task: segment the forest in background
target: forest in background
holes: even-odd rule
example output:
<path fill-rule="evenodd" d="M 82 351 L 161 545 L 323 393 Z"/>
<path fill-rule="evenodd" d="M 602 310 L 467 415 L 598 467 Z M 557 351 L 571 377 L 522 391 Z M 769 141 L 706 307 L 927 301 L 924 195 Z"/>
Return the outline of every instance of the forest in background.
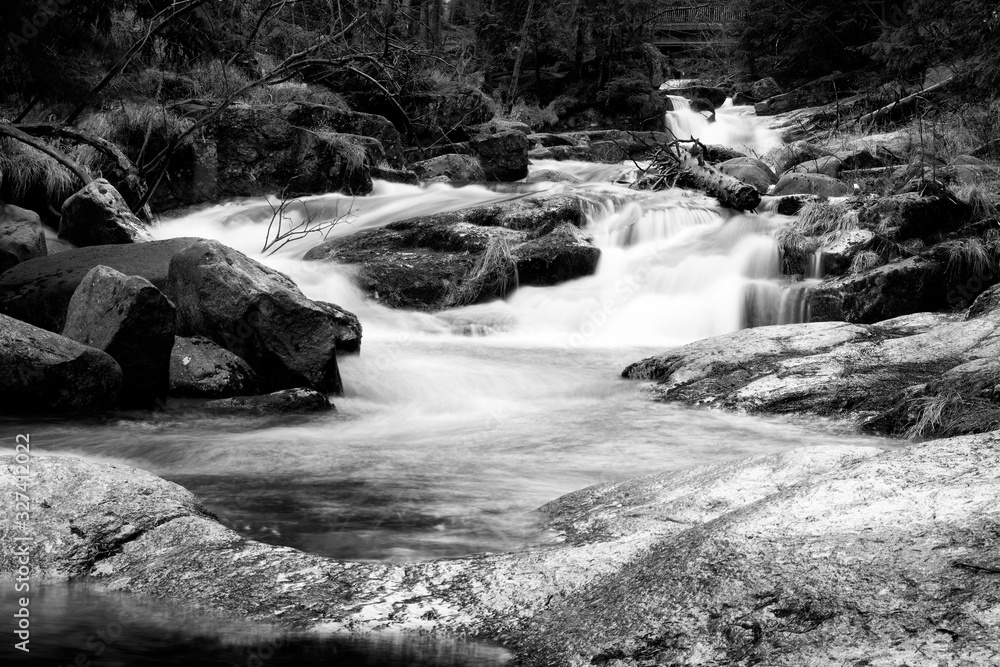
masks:
<path fill-rule="evenodd" d="M 1000 80 L 1000 15 L 988 0 L 915 0 L 890 19 L 883 4 L 864 1 L 736 0 L 741 18 L 711 49 L 670 57 L 649 45 L 658 19 L 675 4 L 645 0 L 179 0 L 13 0 L 1 6 L 0 116 L 10 125 L 45 123 L 77 133 L 51 132 L 43 139 L 55 141 L 89 172 L 105 172 L 109 153 L 96 149 L 93 137 L 113 142 L 136 165 L 135 176 L 154 183 L 162 177 L 171 156 L 231 104 L 262 105 L 302 101 L 385 116 L 400 132 L 404 145 L 419 146 L 465 138 L 458 129 L 427 121 L 427 100 L 452 98 L 476 91 L 478 108 L 468 113 L 479 123 L 489 115 L 525 123 L 537 132 L 601 125 L 656 129 L 664 107 L 654 90 L 665 77 L 692 77 L 734 93 L 762 77 L 772 77 L 787 91 L 834 72 L 847 75 L 846 89 L 872 91 L 870 108 L 921 90 L 926 72 L 945 66 L 951 72 L 947 110 L 956 114 L 989 144 L 1000 131 L 997 85 Z M 56 202 L 74 186 L 72 175 L 46 157 L 8 137 L 0 164 L 5 198 L 36 186 L 41 178 Z"/>

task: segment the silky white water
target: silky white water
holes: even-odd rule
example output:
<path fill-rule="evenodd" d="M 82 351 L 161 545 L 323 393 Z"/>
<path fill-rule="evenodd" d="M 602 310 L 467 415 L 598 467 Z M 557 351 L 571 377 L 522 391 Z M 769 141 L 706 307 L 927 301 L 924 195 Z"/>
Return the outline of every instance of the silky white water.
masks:
<path fill-rule="evenodd" d="M 588 180 L 580 184 L 542 184 L 504 188 L 397 185 L 379 182 L 370 197 L 320 196 L 303 200 L 289 214 L 341 220 L 327 234 L 334 238 L 414 215 L 528 197 L 569 194 L 582 198 L 588 230 L 603 254 L 595 275 L 552 287 L 521 287 L 506 299 L 435 314 L 390 310 L 369 300 L 352 284 L 350 267 L 300 260 L 305 251 L 323 239 L 315 234 L 288 244 L 275 254 L 261 253 L 276 203 L 258 200 L 222 204 L 161 223 L 158 237 L 197 236 L 217 239 L 289 274 L 309 297 L 336 303 L 358 314 L 365 328 L 361 355 L 340 358 L 345 387 L 334 414 L 291 418 L 207 416 L 181 400 L 162 413 L 128 416 L 111 423 L 39 424 L 32 436 L 43 450 L 65 451 L 138 466 L 192 488 L 227 524 L 255 538 L 342 558 L 409 560 L 518 547 L 545 539 L 533 510 L 545 502 L 584 486 L 631 476 L 808 445 L 869 441 L 835 427 L 694 410 L 651 402 L 639 384 L 619 378 L 625 365 L 684 343 L 747 326 L 802 321 L 801 283 L 785 285 L 773 233 L 788 220 L 772 214 L 733 214 L 720 210 L 712 199 L 690 191 L 636 192 L 607 181 L 627 178 L 634 165 L 606 166 L 563 162 L 558 167 Z"/>
<path fill-rule="evenodd" d="M 780 253 L 772 235 L 789 220 L 766 211 L 737 215 L 720 210 L 712 199 L 688 191 L 635 192 L 622 185 L 634 177 L 637 166 L 540 161 L 532 169 L 555 169 L 577 175 L 584 183 L 502 186 L 397 185 L 379 182 L 369 197 L 319 196 L 298 201 L 286 211 L 292 219 L 337 220 L 326 236 L 332 239 L 414 216 L 526 197 L 568 194 L 582 198 L 588 231 L 603 253 L 595 275 L 552 287 L 520 287 L 505 300 L 434 314 L 390 310 L 370 301 L 352 284 L 350 268 L 300 258 L 323 238 L 315 234 L 289 243 L 273 254 L 262 253 L 278 202 L 255 200 L 225 203 L 161 222 L 157 237 L 198 236 L 217 239 L 289 274 L 309 297 L 334 302 L 358 314 L 364 326 L 362 353 L 339 359 L 346 390 L 334 413 L 308 416 L 218 416 L 198 411 L 196 402 L 171 401 L 166 412 L 127 414 L 90 422 L 5 420 L 10 432 L 29 432 L 35 454 L 66 453 L 143 468 L 192 489 L 225 524 L 253 538 L 339 558 L 400 561 L 518 548 L 549 540 L 534 509 L 562 494 L 597 483 L 804 446 L 893 443 L 857 435 L 833 423 L 742 416 L 652 402 L 641 384 L 619 378 L 625 365 L 694 340 L 750 326 L 804 321 L 807 281 L 792 283 L 780 275 Z M 167 664 L 208 658 L 244 664 L 248 642 L 237 630 L 207 628 L 201 620 L 150 608 L 105 658 L 117 664 Z M 375 656 L 370 664 L 503 664 L 496 650 L 407 641 L 398 646 L 319 645 L 312 639 L 284 651 L 268 664 L 327 664 L 329 654 Z M 135 602 L 56 587 L 46 601 L 51 655 L 69 664 L 81 651 L 89 632 Z M 670 114 L 670 126 L 712 143 L 738 144 L 760 154 L 775 141 L 740 109 L 725 108 L 713 124 L 689 109 Z"/>

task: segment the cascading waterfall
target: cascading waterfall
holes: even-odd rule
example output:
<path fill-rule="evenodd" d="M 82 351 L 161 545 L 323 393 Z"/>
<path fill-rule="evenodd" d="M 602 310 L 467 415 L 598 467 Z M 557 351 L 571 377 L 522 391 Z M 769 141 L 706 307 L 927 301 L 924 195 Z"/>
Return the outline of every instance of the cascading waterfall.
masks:
<path fill-rule="evenodd" d="M 568 194 L 582 201 L 587 230 L 603 253 L 595 275 L 550 287 L 521 287 L 505 299 L 432 314 L 388 309 L 367 298 L 351 281 L 351 268 L 300 259 L 322 236 L 293 238 L 274 253 L 261 250 L 280 203 L 273 198 L 227 202 L 161 222 L 156 237 L 199 236 L 217 239 L 291 276 L 308 297 L 337 303 L 360 316 L 365 331 L 362 354 L 339 357 L 346 395 L 335 398 L 336 410 L 307 416 L 208 413 L 196 402 L 171 400 L 164 412 L 117 415 L 114 419 L 64 422 L 18 417 L 10 432 L 26 432 L 46 450 L 139 467 L 189 488 L 224 524 L 251 538 L 340 559 L 409 561 L 519 548 L 549 540 L 533 510 L 559 496 L 597 483 L 808 446 L 886 443 L 813 421 L 807 424 L 686 408 L 650 401 L 639 384 L 620 380 L 621 369 L 627 364 L 687 342 L 749 326 L 803 321 L 807 290 L 815 278 L 786 286 L 774 233 L 789 222 L 765 200 L 758 213 L 737 214 L 720 208 L 714 199 L 689 191 L 641 192 L 625 187 L 636 175 L 637 165 L 539 161 L 532 168 L 568 172 L 583 182 L 480 186 L 376 184 L 370 196 L 323 195 L 299 199 L 286 208 L 287 224 L 305 220 L 337 222 L 324 233 L 333 239 L 407 218 L 527 197 Z M 679 103 L 667 121 L 678 133 L 682 125 L 704 142 L 736 145 L 760 155 L 777 141 L 740 108 L 719 109 L 714 124 Z M 174 619 L 155 607 L 139 614 L 159 622 L 133 626 L 116 646 L 130 653 L 155 656 L 165 637 L 186 637 L 193 659 L 228 655 L 226 639 L 205 650 L 204 624 Z M 54 649 L 78 630 L 119 611 L 119 600 L 90 599 L 62 605 L 69 615 L 44 614 Z M 502 664 L 492 652 L 485 659 L 427 640 L 425 665 Z M 383 656 L 383 665 L 418 663 L 365 645 L 360 653 Z M 319 646 L 316 660 L 294 664 L 328 664 L 329 646 Z"/>

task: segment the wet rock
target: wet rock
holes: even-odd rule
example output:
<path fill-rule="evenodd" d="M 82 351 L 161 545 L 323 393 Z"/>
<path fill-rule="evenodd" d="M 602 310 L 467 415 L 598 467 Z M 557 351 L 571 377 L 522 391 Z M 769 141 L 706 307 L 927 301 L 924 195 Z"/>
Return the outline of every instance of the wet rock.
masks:
<path fill-rule="evenodd" d="M 171 350 L 169 372 L 170 391 L 171 395 L 223 398 L 257 393 L 257 384 L 256 375 L 251 367 L 241 358 L 206 338 L 196 336 L 191 338 L 177 337 Z"/>
<path fill-rule="evenodd" d="M 123 376 L 121 403 L 123 407 L 151 407 L 166 399 L 168 393 L 170 356 L 174 342 L 175 312 L 173 304 L 150 282 L 140 276 L 127 276 L 109 267 L 98 266 L 87 273 L 75 291 L 68 306 L 63 336 L 108 353 L 120 366 Z"/>
<path fill-rule="evenodd" d="M 567 227 L 579 227 L 583 220 L 578 202 L 572 197 L 556 196 L 540 199 L 523 199 L 503 204 L 478 207 L 395 222 L 378 229 L 362 231 L 347 237 L 328 241 L 310 250 L 304 259 L 331 261 L 354 266 L 355 278 L 360 287 L 378 301 L 392 307 L 434 310 L 506 296 L 517 285 L 549 284 L 593 273 L 595 246 Z"/>
<path fill-rule="evenodd" d="M 145 226 L 131 211 L 118 191 L 106 179 L 98 179 L 89 184 L 64 202 L 59 225 L 59 236 L 79 246 L 141 243 L 153 240 Z"/>
<path fill-rule="evenodd" d="M 54 332 L 61 332 L 65 324 L 66 311 L 73 294 L 87 273 L 97 266 L 107 266 L 127 275 L 141 276 L 162 291 L 165 287 L 170 261 L 176 253 L 201 240 L 196 238 L 178 238 L 137 244 L 98 246 L 70 250 L 24 262 L 0 275 L 0 312 Z"/>
<path fill-rule="evenodd" d="M 863 250 L 870 248 L 875 238 L 875 234 L 868 230 L 852 229 L 836 233 L 833 237 L 826 240 L 820 247 L 822 267 L 825 275 L 839 275 L 847 271 L 856 255 Z"/>
<path fill-rule="evenodd" d="M 409 152 L 410 159 L 419 162 L 450 154 L 466 155 L 478 159 L 483 172 L 483 179 L 490 181 L 516 181 L 524 178 L 528 174 L 529 150 L 529 142 L 525 134 L 513 129 L 495 134 L 485 135 L 457 143 L 446 143 L 422 149 L 415 149 Z"/>
<path fill-rule="evenodd" d="M 553 147 L 532 149 L 529 153 L 530 159 L 535 160 L 581 161 L 586 162 L 604 162 L 595 152 L 592 146 L 588 145 L 574 145 L 566 146 L 558 145 Z"/>
<path fill-rule="evenodd" d="M 337 192 L 361 195 L 371 191 L 371 166 L 387 153 L 375 138 L 300 128 L 293 124 L 279 107 L 248 107 L 234 106 L 227 109 L 215 123 L 218 185 L 215 197 L 255 196 L 285 192 L 290 195 Z"/>
<path fill-rule="evenodd" d="M 291 630 L 363 633 L 391 631 L 473 636 L 502 643 L 520 664 L 649 664 L 651 655 L 675 663 L 850 664 L 877 654 L 887 664 L 921 664 L 926 660 L 988 665 L 1000 638 L 1000 625 L 986 612 L 1000 605 L 994 516 L 1000 479 L 1000 455 L 991 437 L 962 437 L 886 451 L 867 447 L 815 447 L 601 485 L 570 494 L 542 509 L 565 541 L 538 549 L 407 564 L 339 562 L 247 539 L 218 524 L 188 491 L 143 471 L 68 457 L 37 456 L 33 463 L 32 488 L 41 502 L 32 517 L 36 540 L 28 546 L 38 581 L 74 577 L 188 607 L 199 606 L 233 618 L 277 622 Z M 11 493 L 16 481 L 13 457 L 0 460 L 0 490 Z M 0 541 L 0 572 L 13 571 L 15 542 Z M 963 637 L 962 642 L 941 641 L 942 627 Z M 0 531 L 9 532 L 10 515 L 0 515 Z"/>
<path fill-rule="evenodd" d="M 471 140 L 468 144 L 470 152 L 479 158 L 486 180 L 509 181 L 519 180 L 527 176 L 528 162 L 528 139 L 522 132 L 512 130 Z"/>
<path fill-rule="evenodd" d="M 387 165 L 392 168 L 401 168 L 403 164 L 403 152 L 400 134 L 388 119 L 379 115 L 337 108 L 325 105 L 303 102 L 298 102 L 281 107 L 280 113 L 294 126 L 333 133 L 369 137 L 377 140 Z"/>
<path fill-rule="evenodd" d="M 177 253 L 171 260 L 165 290 L 177 308 L 178 334 L 184 336 L 199 335 L 207 337 L 247 361 L 257 374 L 263 390 L 304 387 L 338 394 L 342 389 L 336 354 L 337 341 L 343 336 L 344 324 L 327 307 L 308 300 L 288 277 L 214 241 L 200 241 Z"/>
<path fill-rule="evenodd" d="M 550 182 L 556 183 L 560 182 L 571 183 L 579 183 L 583 180 L 568 173 L 557 170 L 551 170 L 547 169 L 533 172 L 523 181 L 527 184 Z"/>
<path fill-rule="evenodd" d="M 875 199 L 865 204 L 859 211 L 859 221 L 866 226 L 879 229 L 882 235 L 894 241 L 903 241 L 914 238 L 925 240 L 932 240 L 944 234 L 955 231 L 968 221 L 970 214 L 969 207 L 949 193 L 925 195 L 918 192 L 905 192 Z"/>
<path fill-rule="evenodd" d="M 938 437 L 991 431 L 1000 428 L 1000 412 L 996 408 L 995 388 L 1000 382 L 1000 366 L 994 361 L 1000 348 L 1000 312 L 988 305 L 970 320 L 958 314 L 919 313 L 868 325 L 816 322 L 808 324 L 767 327 L 708 339 L 632 365 L 624 373 L 629 378 L 655 380 L 654 394 L 658 399 L 716 406 L 745 411 L 826 415 L 848 420 L 869 431 L 915 438 Z"/>
<path fill-rule="evenodd" d="M 0 273 L 21 262 L 38 257 L 44 257 L 47 253 L 47 248 L 44 230 L 38 215 L 34 212 L 11 205 L 0 205 Z"/>
<path fill-rule="evenodd" d="M 814 321 L 843 321 L 859 323 L 871 323 L 913 313 L 938 310 L 947 307 L 944 268 L 936 262 L 914 257 L 875 268 L 862 273 L 822 283 L 811 292 L 809 298 L 810 317 Z"/>
<path fill-rule="evenodd" d="M 552 285 L 595 273 L 600 258 L 601 252 L 579 228 L 570 223 L 563 223 L 552 231 L 517 246 L 512 253 L 516 265 L 519 284 L 541 286 Z"/>
<path fill-rule="evenodd" d="M 815 195 L 826 197 L 835 197 L 851 195 L 853 189 L 845 183 L 834 178 L 820 174 L 796 173 L 786 173 L 778 180 L 770 194 L 774 196 L 792 195 L 796 194 Z"/>
<path fill-rule="evenodd" d="M 478 158 L 468 155 L 450 154 L 440 156 L 411 164 L 411 168 L 418 177 L 426 180 L 444 176 L 451 180 L 464 181 L 479 181 L 484 180 L 485 174 Z"/>
<path fill-rule="evenodd" d="M 492 100 L 477 88 L 471 85 L 457 84 L 446 91 L 424 92 L 415 92 L 404 95 L 398 100 L 412 120 L 413 130 L 418 140 L 429 141 L 438 141 L 459 129 L 463 131 L 465 127 L 476 127 L 491 120 L 494 116 Z"/>
<path fill-rule="evenodd" d="M 311 389 L 299 388 L 283 390 L 265 395 L 243 396 L 209 401 L 200 406 L 204 409 L 216 411 L 245 411 L 257 414 L 280 414 L 322 412 L 333 410 L 333 407 L 325 395 Z"/>
<path fill-rule="evenodd" d="M 408 169 L 397 169 L 381 166 L 373 166 L 371 169 L 371 176 L 373 180 L 378 179 L 395 183 L 401 183 L 414 185 L 418 184 L 419 180 L 418 176 L 412 171 Z"/>
<path fill-rule="evenodd" d="M 17 415 L 48 412 L 91 412 L 111 409 L 116 405 L 122 383 L 122 372 L 115 360 L 107 353 L 10 317 L 0 314 L 0 411 Z"/>
<path fill-rule="evenodd" d="M 330 323 L 336 328 L 335 341 L 335 346 L 338 353 L 359 353 L 361 348 L 363 329 L 359 319 L 355 314 L 348 311 L 335 304 L 321 301 L 312 302 L 325 311 L 329 318 Z"/>

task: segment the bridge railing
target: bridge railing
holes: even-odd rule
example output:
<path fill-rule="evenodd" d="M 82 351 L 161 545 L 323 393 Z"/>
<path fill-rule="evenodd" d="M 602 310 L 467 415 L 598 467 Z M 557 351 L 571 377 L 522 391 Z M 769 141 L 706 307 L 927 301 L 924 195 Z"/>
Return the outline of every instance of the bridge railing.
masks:
<path fill-rule="evenodd" d="M 657 27 L 712 24 L 729 24 L 742 17 L 746 10 L 736 3 L 716 2 L 696 2 L 689 5 L 681 5 L 663 10 L 658 17 Z"/>

